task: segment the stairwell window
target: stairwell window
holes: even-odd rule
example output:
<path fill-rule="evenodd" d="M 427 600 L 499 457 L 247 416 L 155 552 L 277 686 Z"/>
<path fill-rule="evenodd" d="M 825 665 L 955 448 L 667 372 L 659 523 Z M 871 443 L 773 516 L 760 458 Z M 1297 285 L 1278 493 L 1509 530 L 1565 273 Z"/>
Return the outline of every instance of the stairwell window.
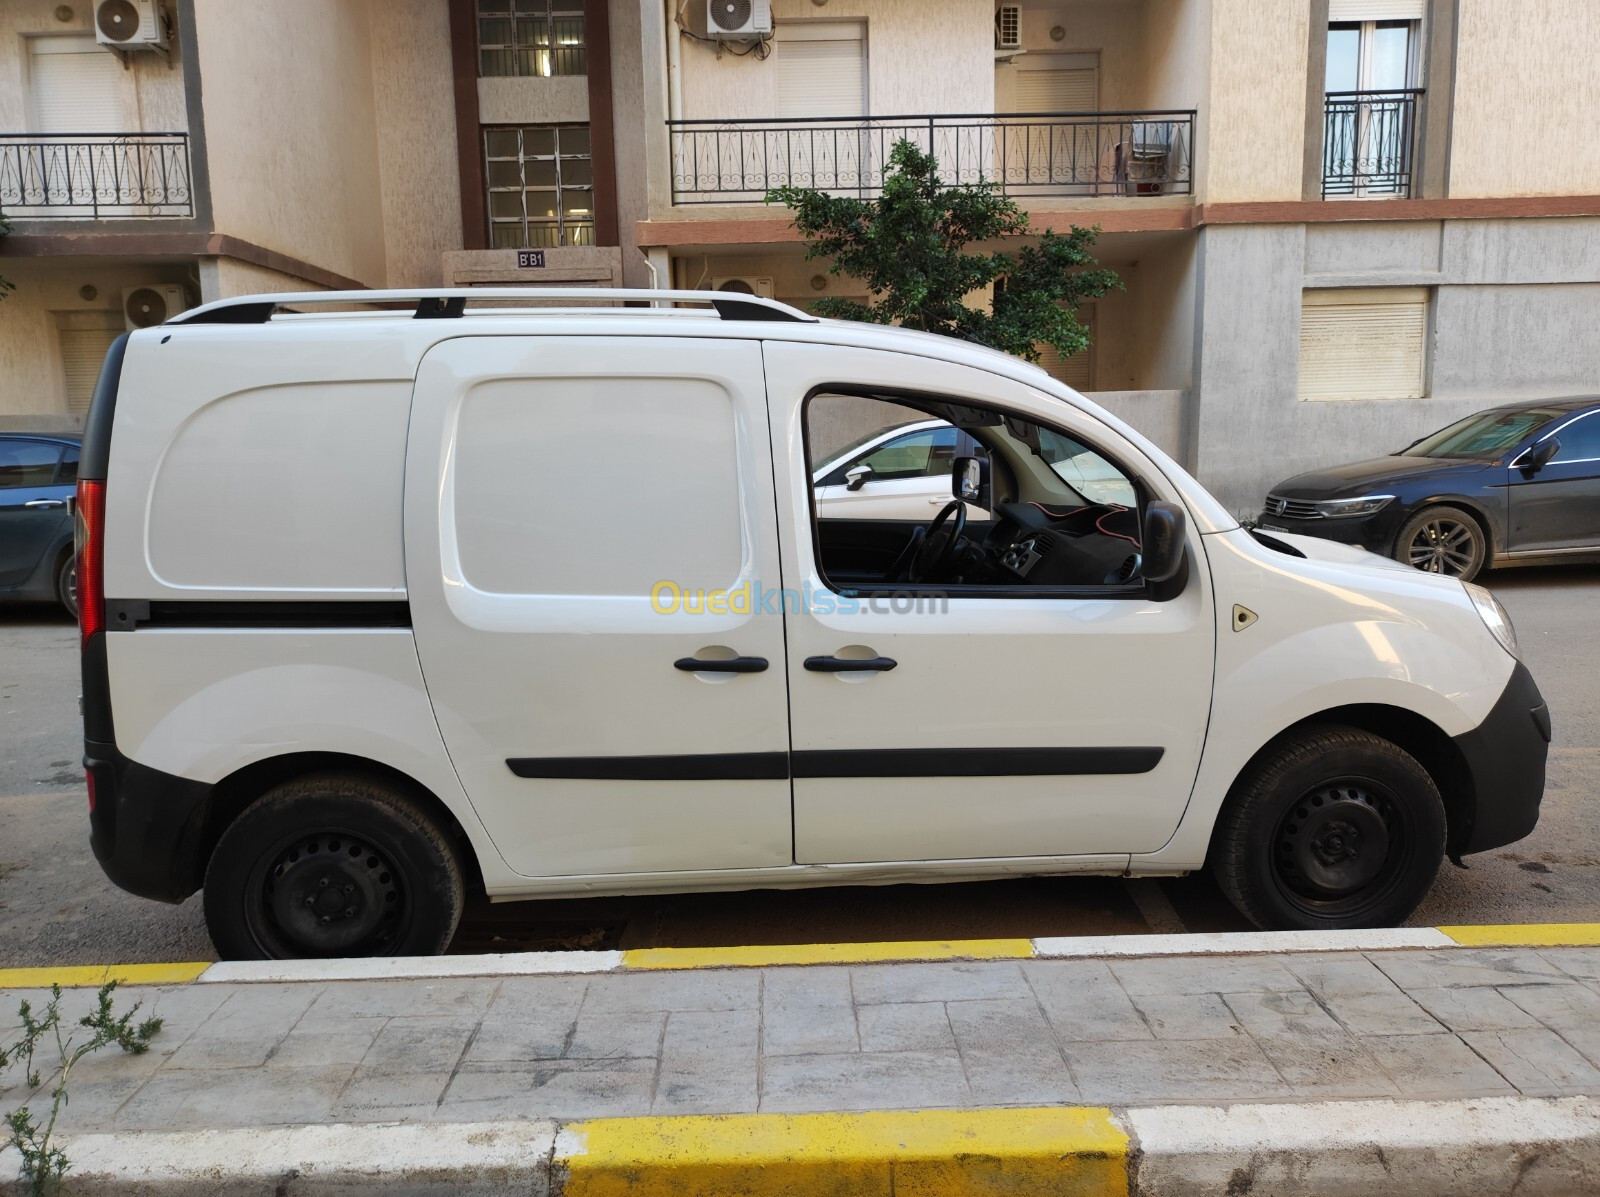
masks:
<path fill-rule="evenodd" d="M 1428 320 L 1428 289 L 1389 287 L 1317 289 L 1303 291 L 1300 337 L 1299 399 L 1305 401 L 1420 398 L 1426 395 L 1426 351 Z"/>
<path fill-rule="evenodd" d="M 593 245 L 595 229 L 593 179 L 589 129 L 587 125 L 492 127 L 483 130 L 491 248 L 534 248 Z"/>
<path fill-rule="evenodd" d="M 480 75 L 484 77 L 511 76 L 579 76 L 587 74 L 585 27 L 581 0 L 477 0 Z"/>
<path fill-rule="evenodd" d="M 1323 196 L 1328 197 L 1406 197 L 1411 191 L 1421 73 L 1421 26 L 1425 0 L 1330 0 L 1325 77 Z"/>

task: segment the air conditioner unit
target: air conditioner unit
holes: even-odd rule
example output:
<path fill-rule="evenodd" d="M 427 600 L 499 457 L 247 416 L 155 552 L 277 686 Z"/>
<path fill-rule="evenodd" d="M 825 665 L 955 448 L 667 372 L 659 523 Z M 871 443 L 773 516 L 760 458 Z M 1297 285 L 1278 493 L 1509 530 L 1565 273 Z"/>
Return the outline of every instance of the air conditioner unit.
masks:
<path fill-rule="evenodd" d="M 770 36 L 774 32 L 770 0 L 707 0 L 707 34 L 714 38 L 753 38 Z"/>
<path fill-rule="evenodd" d="M 159 284 L 123 289 L 123 311 L 128 331 L 156 326 L 190 307 L 184 286 L 174 284 Z"/>
<path fill-rule="evenodd" d="M 95 7 L 96 43 L 120 50 L 165 49 L 167 41 L 167 24 L 158 0 L 97 0 Z"/>
<path fill-rule="evenodd" d="M 773 298 L 774 292 L 773 279 L 765 277 L 748 277 L 711 278 L 711 286 L 714 291 L 751 295 L 766 298 Z"/>
<path fill-rule="evenodd" d="M 995 18 L 996 34 L 995 49 L 1007 51 L 1019 51 L 1021 47 L 1021 4 L 1005 4 L 998 7 Z"/>

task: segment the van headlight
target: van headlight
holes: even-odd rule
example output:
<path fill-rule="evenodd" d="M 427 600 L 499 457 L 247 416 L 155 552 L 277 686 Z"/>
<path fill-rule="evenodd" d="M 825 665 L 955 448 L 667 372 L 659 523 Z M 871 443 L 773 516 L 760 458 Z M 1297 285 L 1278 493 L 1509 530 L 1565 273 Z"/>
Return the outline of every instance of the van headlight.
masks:
<path fill-rule="evenodd" d="M 1368 516 L 1377 512 L 1393 500 L 1393 495 L 1370 495 L 1352 498 L 1316 501 L 1311 504 L 1324 518 L 1342 518 Z"/>
<path fill-rule="evenodd" d="M 1475 584 L 1464 583 L 1465 588 L 1483 622 L 1507 652 L 1516 658 L 1518 649 L 1514 627 L 1507 611 L 1488 589 Z"/>

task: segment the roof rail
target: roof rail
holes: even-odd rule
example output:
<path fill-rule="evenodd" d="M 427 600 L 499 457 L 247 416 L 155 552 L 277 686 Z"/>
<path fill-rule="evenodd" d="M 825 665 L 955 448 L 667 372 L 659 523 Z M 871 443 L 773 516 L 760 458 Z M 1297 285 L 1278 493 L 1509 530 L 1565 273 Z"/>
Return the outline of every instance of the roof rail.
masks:
<path fill-rule="evenodd" d="M 414 319 L 445 319 L 466 316 L 468 300 L 568 301 L 579 300 L 594 303 L 648 301 L 654 304 L 710 304 L 723 321 L 817 322 L 817 318 L 770 299 L 727 292 L 613 288 L 477 287 L 449 289 L 330 291 L 255 295 L 221 300 L 190 309 L 164 323 L 169 324 L 266 324 L 279 309 L 329 304 L 387 305 L 391 306 L 414 305 Z"/>

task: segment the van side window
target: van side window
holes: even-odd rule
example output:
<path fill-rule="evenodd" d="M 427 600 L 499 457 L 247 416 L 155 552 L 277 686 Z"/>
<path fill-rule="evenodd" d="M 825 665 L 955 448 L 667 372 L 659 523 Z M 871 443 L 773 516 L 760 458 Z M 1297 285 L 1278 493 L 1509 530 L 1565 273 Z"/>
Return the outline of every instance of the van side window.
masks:
<path fill-rule="evenodd" d="M 0 489 L 47 486 L 52 484 L 61 450 L 58 444 L 12 439 L 0 439 Z"/>
<path fill-rule="evenodd" d="M 601 379 L 486 380 L 465 396 L 456 428 L 455 533 L 464 582 L 484 592 L 520 595 L 649 596 L 656 584 L 667 580 L 683 588 L 724 589 L 740 576 L 742 550 L 735 416 L 731 395 L 716 383 L 693 379 Z"/>
<path fill-rule="evenodd" d="M 936 588 L 950 597 L 1038 597 L 1052 594 L 1143 595 L 1140 483 L 1099 448 L 1061 430 L 1012 415 L 937 396 L 896 398 L 892 404 L 880 396 L 821 393 L 808 398 L 804 416 L 811 474 L 819 572 L 834 590 L 862 591 Z M 847 431 L 857 431 L 856 439 L 840 445 Z"/>

